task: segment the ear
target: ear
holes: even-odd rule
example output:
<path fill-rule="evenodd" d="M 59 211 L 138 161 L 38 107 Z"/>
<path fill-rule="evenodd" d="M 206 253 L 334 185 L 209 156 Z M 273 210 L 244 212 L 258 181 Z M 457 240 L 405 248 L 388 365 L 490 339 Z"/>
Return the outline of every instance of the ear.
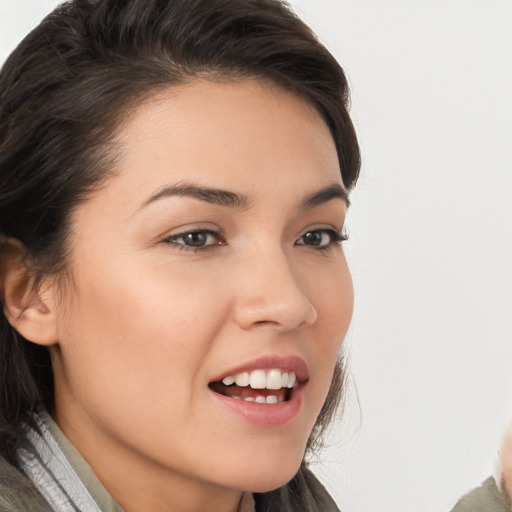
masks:
<path fill-rule="evenodd" d="M 25 262 L 26 250 L 22 243 L 16 239 L 8 238 L 1 244 L 0 257 L 0 294 L 3 303 L 5 316 L 11 325 L 26 339 L 40 345 L 48 346 L 56 344 L 58 339 L 57 332 L 56 314 L 53 288 L 50 283 L 43 282 L 36 288 L 34 277 L 29 270 Z"/>

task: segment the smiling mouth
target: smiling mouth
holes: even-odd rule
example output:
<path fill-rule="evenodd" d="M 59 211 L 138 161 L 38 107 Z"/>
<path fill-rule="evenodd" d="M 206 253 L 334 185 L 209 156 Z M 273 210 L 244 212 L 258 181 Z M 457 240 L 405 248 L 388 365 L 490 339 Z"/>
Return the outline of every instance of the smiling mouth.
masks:
<path fill-rule="evenodd" d="M 262 404 L 275 404 L 289 401 L 292 395 L 294 388 L 298 386 L 297 378 L 295 372 L 287 372 L 276 369 L 269 370 L 256 370 L 249 372 L 244 372 L 229 376 L 224 377 L 222 380 L 210 383 L 209 387 L 212 391 L 229 398 Z"/>

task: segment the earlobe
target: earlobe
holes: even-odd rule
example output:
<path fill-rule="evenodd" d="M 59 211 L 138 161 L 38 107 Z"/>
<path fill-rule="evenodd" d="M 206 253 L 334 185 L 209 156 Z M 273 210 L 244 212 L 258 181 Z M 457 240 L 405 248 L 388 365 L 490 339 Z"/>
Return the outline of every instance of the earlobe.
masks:
<path fill-rule="evenodd" d="M 1 245 L 0 260 L 0 289 L 5 315 L 10 324 L 26 339 L 40 345 L 50 346 L 57 343 L 57 327 L 52 289 L 43 283 L 39 286 L 34 286 L 34 277 L 27 267 L 24 259 L 26 251 L 22 243 L 15 239 L 8 239 Z"/>

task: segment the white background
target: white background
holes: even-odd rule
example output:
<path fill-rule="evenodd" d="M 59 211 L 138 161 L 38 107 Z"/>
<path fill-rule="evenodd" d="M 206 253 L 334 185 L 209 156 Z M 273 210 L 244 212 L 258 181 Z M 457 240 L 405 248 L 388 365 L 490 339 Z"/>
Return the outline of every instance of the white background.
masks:
<path fill-rule="evenodd" d="M 350 348 L 352 381 L 344 421 L 332 431 L 331 446 L 324 454 L 318 471 L 345 512 L 413 512 L 449 510 L 458 497 L 494 472 L 501 437 L 512 413 L 512 0 L 296 0 L 292 3 L 338 58 L 348 74 L 353 92 L 353 114 L 363 153 L 362 177 L 354 194 L 349 223 L 351 241 L 346 244 L 356 288 L 356 313 L 346 342 Z M 58 3 L 51 0 L 0 0 L 0 63 L 36 21 Z"/>

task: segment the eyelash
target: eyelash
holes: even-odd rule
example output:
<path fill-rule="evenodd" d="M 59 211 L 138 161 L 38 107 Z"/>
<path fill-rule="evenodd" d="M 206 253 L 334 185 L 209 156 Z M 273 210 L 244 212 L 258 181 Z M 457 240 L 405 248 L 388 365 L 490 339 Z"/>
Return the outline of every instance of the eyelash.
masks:
<path fill-rule="evenodd" d="M 307 236 L 309 234 L 326 234 L 330 239 L 327 245 L 321 247 L 313 245 L 308 246 L 315 250 L 324 252 L 330 250 L 335 245 L 340 246 L 344 241 L 348 240 L 348 234 L 343 230 L 339 232 L 333 229 L 323 228 L 325 229 L 317 229 L 311 230 L 302 235 L 299 239 L 300 240 Z M 306 245 L 308 244 L 300 243 L 296 242 L 297 245 Z"/>
<path fill-rule="evenodd" d="M 213 247 L 227 245 L 222 239 L 222 233 L 206 229 L 199 229 L 173 235 L 164 239 L 163 242 L 175 247 L 181 251 L 191 251 L 195 253 L 209 249 Z M 333 229 L 324 228 L 322 229 L 315 229 L 308 231 L 301 236 L 298 240 L 304 239 L 309 234 L 325 234 L 329 236 L 329 240 L 328 244 L 321 247 L 304 243 L 296 242 L 296 245 L 302 245 L 310 247 L 317 251 L 323 252 L 332 249 L 333 245 L 341 245 L 344 241 L 348 240 L 348 236 L 345 231 L 339 232 Z M 197 246 L 188 245 L 177 240 L 182 239 L 188 235 L 206 235 L 206 240 L 210 237 L 216 238 L 218 242 L 209 245 Z"/>
<path fill-rule="evenodd" d="M 182 251 L 193 251 L 194 253 L 202 250 L 206 250 L 212 247 L 226 245 L 226 242 L 219 241 L 222 235 L 221 233 L 206 229 L 198 229 L 170 236 L 163 240 L 163 242 L 173 246 Z M 206 235 L 206 237 L 213 237 L 218 240 L 216 243 L 197 247 L 178 242 L 177 240 L 182 239 L 188 235 L 199 235 L 201 234 Z"/>

